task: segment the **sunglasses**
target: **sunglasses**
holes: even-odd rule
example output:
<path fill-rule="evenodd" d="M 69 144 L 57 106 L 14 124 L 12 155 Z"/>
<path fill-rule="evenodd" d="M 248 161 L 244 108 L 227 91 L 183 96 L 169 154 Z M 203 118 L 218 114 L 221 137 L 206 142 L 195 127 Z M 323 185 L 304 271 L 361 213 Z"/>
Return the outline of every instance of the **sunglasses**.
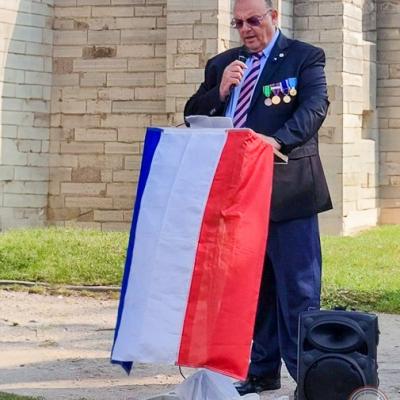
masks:
<path fill-rule="evenodd" d="M 245 21 L 249 26 L 254 27 L 260 26 L 260 25 L 262 21 L 271 10 L 271 9 L 264 14 L 260 16 L 252 16 L 244 20 L 243 19 L 233 18 L 231 21 L 231 26 L 236 29 L 241 29 L 244 25 Z"/>

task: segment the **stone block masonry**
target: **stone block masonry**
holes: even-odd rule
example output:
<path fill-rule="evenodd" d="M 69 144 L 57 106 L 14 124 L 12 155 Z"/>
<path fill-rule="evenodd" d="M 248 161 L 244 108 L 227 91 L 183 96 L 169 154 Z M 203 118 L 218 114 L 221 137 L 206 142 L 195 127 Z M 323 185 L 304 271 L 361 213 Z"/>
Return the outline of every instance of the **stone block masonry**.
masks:
<path fill-rule="evenodd" d="M 50 109 L 52 74 L 52 44 L 53 0 L 29 0 L 0 1 L 0 230 L 18 227 L 43 225 L 46 221 L 47 198 L 49 187 L 49 178 L 48 155 L 50 135 Z"/>
<path fill-rule="evenodd" d="M 165 125 L 169 123 L 165 108 L 166 58 L 166 30 L 167 0 L 120 1 L 100 0 L 55 1 L 53 79 L 50 134 L 51 139 L 50 157 L 63 162 L 50 164 L 51 184 L 49 199 L 49 223 L 65 226 L 92 227 L 100 229 L 128 229 L 129 222 L 124 216 L 131 214 L 134 200 L 140 162 L 132 162 L 132 156 L 140 160 L 145 128 L 151 125 Z"/>
<path fill-rule="evenodd" d="M 50 149 L 50 166 L 49 223 L 103 229 L 126 228 L 129 222 L 137 184 L 145 127 L 152 125 L 176 125 L 182 122 L 183 105 L 201 81 L 206 60 L 217 52 L 226 49 L 234 39 L 234 33 L 229 26 L 231 1 L 210 0 L 188 4 L 186 0 L 90 0 L 55 0 L 54 16 L 53 84 L 51 108 Z"/>

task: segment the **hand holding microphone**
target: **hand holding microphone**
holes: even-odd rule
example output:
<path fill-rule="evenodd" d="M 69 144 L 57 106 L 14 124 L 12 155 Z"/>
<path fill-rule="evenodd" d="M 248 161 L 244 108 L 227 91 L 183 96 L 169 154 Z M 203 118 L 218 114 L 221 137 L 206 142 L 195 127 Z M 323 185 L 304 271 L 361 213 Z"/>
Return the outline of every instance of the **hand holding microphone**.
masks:
<path fill-rule="evenodd" d="M 222 78 L 219 92 L 221 101 L 225 101 L 230 94 L 233 88 L 239 84 L 243 78 L 244 72 L 247 67 L 245 63 L 249 55 L 246 50 L 242 50 L 239 54 L 238 59 L 234 61 L 225 68 Z"/>

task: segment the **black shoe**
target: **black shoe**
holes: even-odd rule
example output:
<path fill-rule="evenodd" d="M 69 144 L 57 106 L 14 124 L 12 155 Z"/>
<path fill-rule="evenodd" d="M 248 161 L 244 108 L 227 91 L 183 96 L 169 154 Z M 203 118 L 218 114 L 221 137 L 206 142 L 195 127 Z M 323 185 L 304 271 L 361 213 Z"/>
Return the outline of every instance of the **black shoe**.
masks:
<path fill-rule="evenodd" d="M 281 384 L 280 375 L 273 377 L 261 377 L 249 375 L 249 377 L 244 381 L 240 382 L 236 382 L 234 385 L 237 390 L 241 396 L 251 393 L 260 393 L 264 391 L 277 390 L 281 388 Z"/>

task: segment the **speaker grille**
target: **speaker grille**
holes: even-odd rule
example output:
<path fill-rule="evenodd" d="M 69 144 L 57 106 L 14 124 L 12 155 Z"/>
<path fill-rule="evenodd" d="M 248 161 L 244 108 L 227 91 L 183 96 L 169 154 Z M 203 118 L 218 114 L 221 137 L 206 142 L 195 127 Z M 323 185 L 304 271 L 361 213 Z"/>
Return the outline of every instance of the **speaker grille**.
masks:
<path fill-rule="evenodd" d="M 359 369 L 357 365 L 339 355 L 333 355 L 315 361 L 310 367 L 305 375 L 304 384 L 304 392 L 306 400 L 348 400 L 350 395 L 357 389 L 365 385 L 362 372 Z"/>
<path fill-rule="evenodd" d="M 324 322 L 317 324 L 311 328 L 308 337 L 309 341 L 316 347 L 323 351 L 336 352 L 350 352 L 356 350 L 364 344 L 363 333 L 358 326 L 352 326 L 341 321 L 337 322 Z"/>

